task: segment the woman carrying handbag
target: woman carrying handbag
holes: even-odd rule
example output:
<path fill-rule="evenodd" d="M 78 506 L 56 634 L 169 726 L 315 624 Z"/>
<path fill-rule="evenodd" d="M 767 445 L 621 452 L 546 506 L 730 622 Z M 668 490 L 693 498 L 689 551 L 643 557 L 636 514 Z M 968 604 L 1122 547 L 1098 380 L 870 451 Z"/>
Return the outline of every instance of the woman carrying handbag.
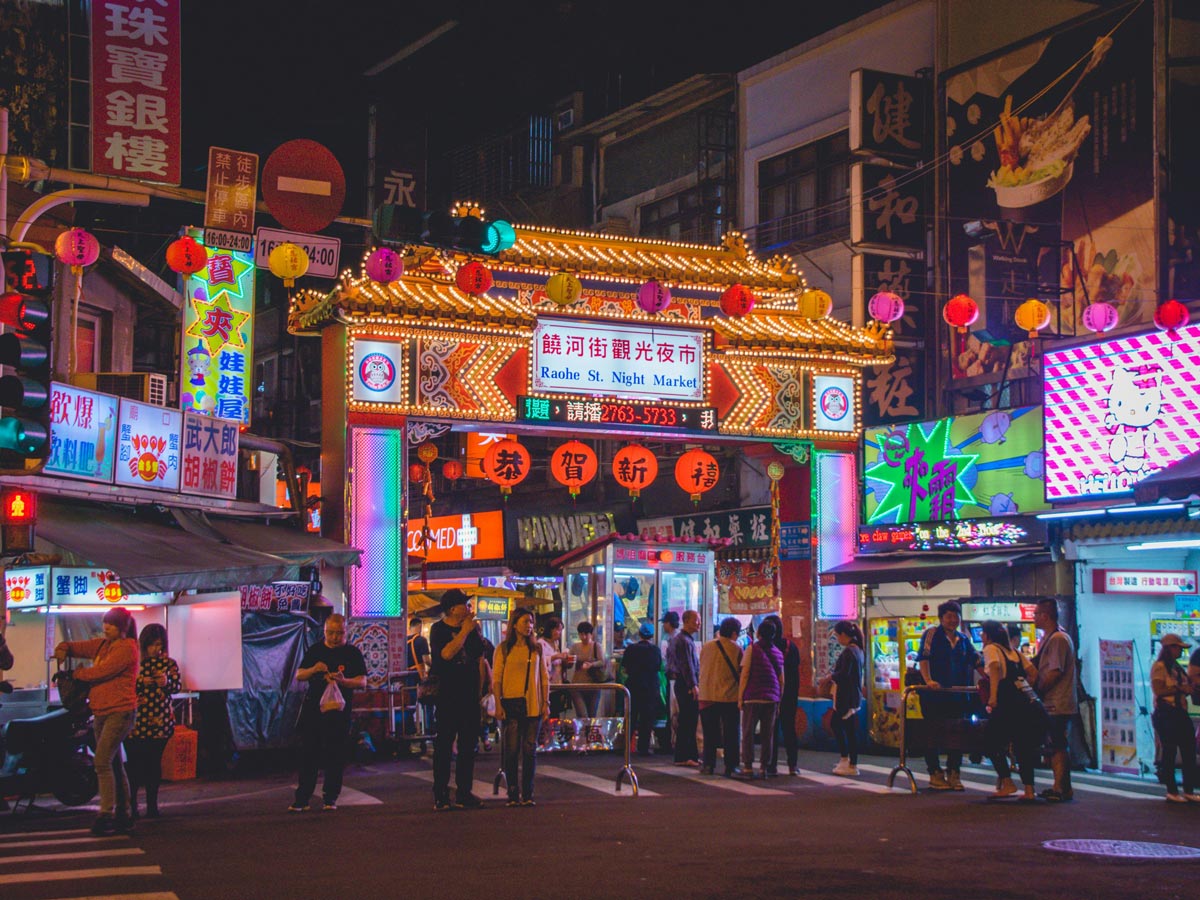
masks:
<path fill-rule="evenodd" d="M 534 638 L 534 613 L 527 609 L 517 609 L 511 615 L 505 640 L 494 654 L 492 683 L 495 700 L 495 714 L 503 728 L 503 764 L 508 790 L 508 807 L 534 807 L 533 795 L 536 745 L 542 718 L 548 710 L 549 674 L 541 645 Z M 518 760 L 521 769 L 518 783 Z"/>
<path fill-rule="evenodd" d="M 1046 733 L 1048 723 L 1047 714 L 1029 683 L 1029 679 L 1036 678 L 1036 670 L 1026 655 L 1010 649 L 1008 631 L 995 620 L 982 623 L 983 656 L 988 678 L 988 700 L 986 708 L 989 717 L 986 733 L 989 755 L 998 776 L 997 789 L 988 799 L 1003 799 L 1018 794 L 1012 779 L 1007 750 L 1010 742 L 1014 749 L 1024 790 L 1021 802 L 1035 803 L 1034 776 L 1038 753 Z"/>

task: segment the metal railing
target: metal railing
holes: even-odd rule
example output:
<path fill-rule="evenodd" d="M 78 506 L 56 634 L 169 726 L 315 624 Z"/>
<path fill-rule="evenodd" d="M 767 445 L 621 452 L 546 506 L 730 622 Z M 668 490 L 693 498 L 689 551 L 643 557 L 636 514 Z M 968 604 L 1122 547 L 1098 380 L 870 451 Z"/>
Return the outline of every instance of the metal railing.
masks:
<path fill-rule="evenodd" d="M 627 686 L 617 683 L 582 683 L 578 684 L 562 683 L 549 685 L 549 691 L 583 692 L 592 691 L 610 691 L 623 693 L 625 698 L 623 719 L 624 723 L 624 765 L 617 773 L 615 781 L 615 790 L 620 793 L 623 781 L 628 781 L 633 797 L 638 796 L 639 790 L 638 778 L 631 764 L 630 751 L 632 739 L 631 730 L 631 699 Z M 498 795 L 502 785 L 508 789 L 507 776 L 504 770 L 504 728 L 501 727 L 499 746 L 500 750 L 500 764 L 499 769 L 493 781 L 493 794 Z"/>
<path fill-rule="evenodd" d="M 913 685 L 905 688 L 902 695 L 902 713 L 901 717 L 899 758 L 898 765 L 891 770 L 887 783 L 889 790 L 893 787 L 897 775 L 902 772 L 908 778 L 911 794 L 918 794 L 915 778 L 907 764 L 907 732 L 906 723 L 909 716 L 909 695 L 922 692 L 952 694 L 974 695 L 978 693 L 978 687 L 960 687 L 936 688 L 925 685 Z"/>

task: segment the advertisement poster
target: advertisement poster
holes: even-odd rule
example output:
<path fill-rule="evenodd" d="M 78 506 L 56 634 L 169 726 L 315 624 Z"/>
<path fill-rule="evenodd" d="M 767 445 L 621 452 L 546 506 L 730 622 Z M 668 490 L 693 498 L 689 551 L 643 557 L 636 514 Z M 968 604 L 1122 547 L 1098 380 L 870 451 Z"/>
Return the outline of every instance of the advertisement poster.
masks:
<path fill-rule="evenodd" d="M 948 75 L 944 82 L 949 162 L 947 184 L 949 221 L 962 224 L 950 230 L 950 294 L 967 293 L 980 304 L 980 317 L 954 361 L 955 378 L 1028 371 L 1028 342 L 1012 320 L 1016 306 L 1032 295 L 1049 301 L 1055 316 L 1048 331 L 1067 335 L 1086 334 L 1078 319 L 1089 300 L 1112 303 L 1120 311 L 1119 329 L 1149 326 L 1156 303 L 1153 191 L 1153 4 L 1145 3 L 1104 13 Z"/>
<path fill-rule="evenodd" d="M 197 494 L 236 499 L 237 487 L 239 433 L 237 423 L 189 412 L 184 414 L 182 466 L 180 489 L 182 493 Z"/>
<path fill-rule="evenodd" d="M 407 343 L 357 339 L 352 344 L 352 364 L 354 372 L 352 400 L 366 403 L 403 403 L 408 399 L 403 373 L 406 362 Z"/>
<path fill-rule="evenodd" d="M 895 524 L 1017 515 L 1046 509 L 1041 407 L 1025 407 L 883 428 L 867 429 L 864 433 L 864 521 L 871 524 Z"/>
<path fill-rule="evenodd" d="M 779 612 L 779 597 L 776 585 L 775 569 L 769 560 L 736 562 L 720 560 L 716 567 L 716 580 L 718 595 L 718 614 L 756 615 Z"/>
<path fill-rule="evenodd" d="M 44 472 L 54 474 L 112 483 L 114 472 L 118 403 L 117 397 L 89 391 L 54 382 L 51 389 L 50 446 Z"/>
<path fill-rule="evenodd" d="M 148 487 L 174 491 L 178 490 L 180 479 L 180 448 L 183 414 L 177 410 L 122 399 L 120 403 L 115 478 L 117 484 L 139 487 Z"/>
<path fill-rule="evenodd" d="M 1046 497 L 1050 501 L 1129 493 L 1138 482 L 1200 450 L 1200 401 L 1194 376 L 1200 364 L 1200 324 L 1179 329 L 1177 341 L 1161 331 L 1047 353 L 1044 362 Z"/>
<path fill-rule="evenodd" d="M 1099 643 L 1100 655 L 1101 693 L 1100 701 L 1101 717 L 1102 771 L 1139 775 L 1136 742 L 1136 722 L 1137 706 L 1134 695 L 1133 641 L 1117 641 L 1100 639 Z"/>
<path fill-rule="evenodd" d="M 185 279 L 184 333 L 181 372 L 181 408 L 249 425 L 251 412 L 250 393 L 253 376 L 253 323 L 255 270 L 252 253 L 210 248 L 207 267 Z"/>
<path fill-rule="evenodd" d="M 837 432 L 846 434 L 857 432 L 859 425 L 855 400 L 858 395 L 858 387 L 855 378 L 846 376 L 813 375 L 813 427 L 818 430 Z"/>

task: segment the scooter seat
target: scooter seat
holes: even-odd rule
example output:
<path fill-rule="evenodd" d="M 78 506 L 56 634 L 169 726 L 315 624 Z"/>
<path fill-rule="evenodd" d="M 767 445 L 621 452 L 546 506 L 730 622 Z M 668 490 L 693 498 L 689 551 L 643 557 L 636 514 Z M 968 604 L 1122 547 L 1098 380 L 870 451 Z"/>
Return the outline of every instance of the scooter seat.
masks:
<path fill-rule="evenodd" d="M 67 734 L 71 728 L 69 712 L 63 708 L 32 718 L 11 720 L 3 726 L 4 745 L 7 752 L 16 753 L 23 752 L 51 739 Z"/>

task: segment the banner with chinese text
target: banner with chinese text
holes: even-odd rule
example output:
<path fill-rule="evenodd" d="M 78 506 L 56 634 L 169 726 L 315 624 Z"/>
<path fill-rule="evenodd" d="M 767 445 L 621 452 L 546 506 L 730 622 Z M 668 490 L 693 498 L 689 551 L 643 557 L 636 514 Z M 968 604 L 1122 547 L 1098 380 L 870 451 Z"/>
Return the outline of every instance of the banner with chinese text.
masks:
<path fill-rule="evenodd" d="M 779 597 L 776 586 L 775 569 L 770 560 L 734 562 L 721 560 L 716 565 L 716 581 L 718 593 L 718 614 L 754 615 L 779 612 Z"/>
<path fill-rule="evenodd" d="M 181 493 L 205 495 L 236 499 L 237 491 L 239 433 L 238 424 L 187 411 L 184 415 L 182 465 L 180 488 Z"/>
<path fill-rule="evenodd" d="M 771 509 L 769 505 L 735 510 L 708 512 L 673 518 L 673 536 L 692 538 L 703 538 L 708 540 L 727 539 L 732 541 L 734 546 L 747 547 L 761 547 L 770 545 Z"/>
<path fill-rule="evenodd" d="M 91 6 L 91 51 L 92 169 L 93 173 L 174 184 L 181 181 L 181 83 L 180 62 L 182 53 L 180 0 L 157 0 L 152 4 L 133 0 L 106 0 Z"/>
<path fill-rule="evenodd" d="M 257 195 L 258 155 L 217 147 L 210 147 L 209 151 L 204 224 L 207 229 L 222 229 L 252 234 L 254 230 L 255 208 Z"/>
<path fill-rule="evenodd" d="M 118 398 L 54 382 L 51 387 L 50 438 L 49 452 L 43 472 L 53 474 L 111 483 L 113 479 L 117 440 Z"/>

